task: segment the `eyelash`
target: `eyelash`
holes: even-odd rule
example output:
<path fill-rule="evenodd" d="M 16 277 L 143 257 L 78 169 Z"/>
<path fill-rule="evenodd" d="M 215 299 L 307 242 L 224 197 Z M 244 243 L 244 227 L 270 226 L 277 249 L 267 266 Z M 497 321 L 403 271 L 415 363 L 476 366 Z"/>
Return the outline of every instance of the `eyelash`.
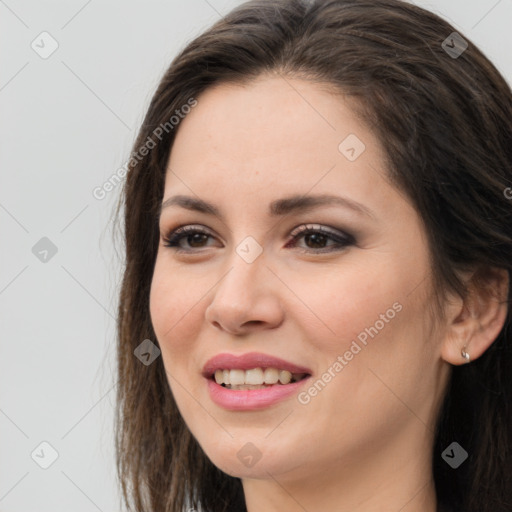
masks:
<path fill-rule="evenodd" d="M 335 248 L 328 249 L 324 248 L 320 249 L 302 249 L 302 252 L 309 253 L 328 253 L 341 250 L 355 243 L 355 239 L 350 235 L 345 233 L 341 234 L 326 229 L 321 226 L 317 227 L 313 227 L 310 225 L 303 225 L 298 228 L 292 236 L 292 241 L 295 242 L 301 238 L 311 234 L 321 234 L 335 242 Z M 212 237 L 208 231 L 190 225 L 177 228 L 170 232 L 167 236 L 163 237 L 164 246 L 172 249 L 180 253 L 191 253 L 204 248 L 194 249 L 184 249 L 179 247 L 180 240 L 197 233 Z"/>

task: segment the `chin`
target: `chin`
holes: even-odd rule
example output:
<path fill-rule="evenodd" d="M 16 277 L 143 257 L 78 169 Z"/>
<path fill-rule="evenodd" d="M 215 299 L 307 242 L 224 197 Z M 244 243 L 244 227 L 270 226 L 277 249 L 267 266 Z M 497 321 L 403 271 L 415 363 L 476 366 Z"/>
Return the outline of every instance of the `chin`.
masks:
<path fill-rule="evenodd" d="M 286 451 L 281 443 L 276 446 L 272 446 L 260 435 L 237 437 L 226 442 L 213 445 L 209 444 L 202 449 L 211 462 L 222 471 L 230 476 L 238 478 L 267 479 L 274 475 L 280 475 L 288 473 L 301 466 L 296 456 L 296 450 Z"/>
<path fill-rule="evenodd" d="M 280 474 L 284 471 L 286 472 L 289 468 L 284 468 L 277 460 L 265 460 L 261 459 L 251 467 L 247 466 L 238 460 L 236 453 L 228 458 L 224 455 L 219 454 L 210 459 L 213 464 L 229 476 L 244 479 L 266 479 L 271 478 L 271 475 Z"/>

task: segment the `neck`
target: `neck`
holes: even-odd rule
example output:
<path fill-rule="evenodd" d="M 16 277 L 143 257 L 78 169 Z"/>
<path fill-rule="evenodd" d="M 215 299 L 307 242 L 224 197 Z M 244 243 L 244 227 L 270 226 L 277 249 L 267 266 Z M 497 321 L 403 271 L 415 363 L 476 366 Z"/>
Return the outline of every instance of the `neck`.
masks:
<path fill-rule="evenodd" d="M 397 475 L 386 485 L 382 484 L 372 489 L 367 488 L 364 492 L 362 487 L 355 489 L 348 489 L 338 482 L 336 486 L 330 486 L 318 479 L 314 479 L 294 485 L 273 479 L 272 481 L 244 481 L 243 485 L 247 509 L 247 512 L 258 512 L 262 510 L 270 512 L 313 512 L 331 510 L 339 512 L 437 512 L 436 494 L 433 480 L 424 481 L 416 486 L 404 485 L 397 486 L 401 476 Z M 316 488 L 315 483 L 319 484 Z"/>
<path fill-rule="evenodd" d="M 343 464 L 339 462 L 326 468 L 310 466 L 299 475 L 296 469 L 292 472 L 274 473 L 267 472 L 269 478 L 261 479 L 242 479 L 246 504 L 248 512 L 259 512 L 263 509 L 267 512 L 313 512 L 333 510 L 339 512 L 437 512 L 437 503 L 430 456 L 431 450 L 425 445 L 421 451 L 409 449 L 405 451 L 402 444 L 402 450 L 397 452 L 396 447 L 373 454 L 368 446 L 368 455 L 365 460 L 357 459 L 345 460 Z"/>

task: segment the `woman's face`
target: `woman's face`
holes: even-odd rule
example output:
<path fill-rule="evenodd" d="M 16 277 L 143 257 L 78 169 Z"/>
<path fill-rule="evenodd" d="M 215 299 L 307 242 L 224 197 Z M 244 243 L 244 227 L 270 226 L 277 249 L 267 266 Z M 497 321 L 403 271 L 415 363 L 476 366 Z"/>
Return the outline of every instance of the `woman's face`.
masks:
<path fill-rule="evenodd" d="M 171 390 L 187 425 L 211 461 L 227 474 L 244 478 L 276 478 L 281 482 L 310 478 L 313 474 L 346 475 L 364 467 L 370 475 L 376 467 L 404 468 L 423 451 L 429 457 L 432 422 L 449 372 L 440 357 L 442 327 L 433 334 L 428 315 L 432 304 L 429 256 L 424 228 L 409 200 L 385 179 L 384 152 L 372 132 L 356 118 L 344 100 L 309 82 L 266 76 L 244 86 L 220 85 L 200 95 L 197 106 L 181 122 L 168 164 L 160 223 L 161 240 L 153 276 L 150 301 L 151 315 Z M 185 226 L 194 227 L 170 247 L 164 245 L 174 229 Z M 236 389 L 242 383 L 256 383 L 247 389 Z M 210 204 L 212 208 L 198 208 L 199 201 Z M 172 199 L 187 195 L 189 203 Z M 299 381 L 286 384 L 291 375 Z"/>

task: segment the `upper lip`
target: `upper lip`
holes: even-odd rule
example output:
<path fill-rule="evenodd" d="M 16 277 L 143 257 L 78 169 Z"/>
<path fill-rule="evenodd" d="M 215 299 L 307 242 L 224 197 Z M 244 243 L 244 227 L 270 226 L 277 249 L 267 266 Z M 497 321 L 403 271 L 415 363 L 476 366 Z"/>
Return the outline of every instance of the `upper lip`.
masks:
<path fill-rule="evenodd" d="M 249 370 L 255 368 L 275 368 L 281 370 L 287 370 L 292 373 L 301 374 L 299 373 L 311 374 L 311 370 L 307 368 L 268 354 L 253 352 L 238 355 L 227 353 L 218 354 L 207 361 L 203 368 L 202 375 L 207 378 L 212 377 L 216 370 L 235 369 Z"/>

